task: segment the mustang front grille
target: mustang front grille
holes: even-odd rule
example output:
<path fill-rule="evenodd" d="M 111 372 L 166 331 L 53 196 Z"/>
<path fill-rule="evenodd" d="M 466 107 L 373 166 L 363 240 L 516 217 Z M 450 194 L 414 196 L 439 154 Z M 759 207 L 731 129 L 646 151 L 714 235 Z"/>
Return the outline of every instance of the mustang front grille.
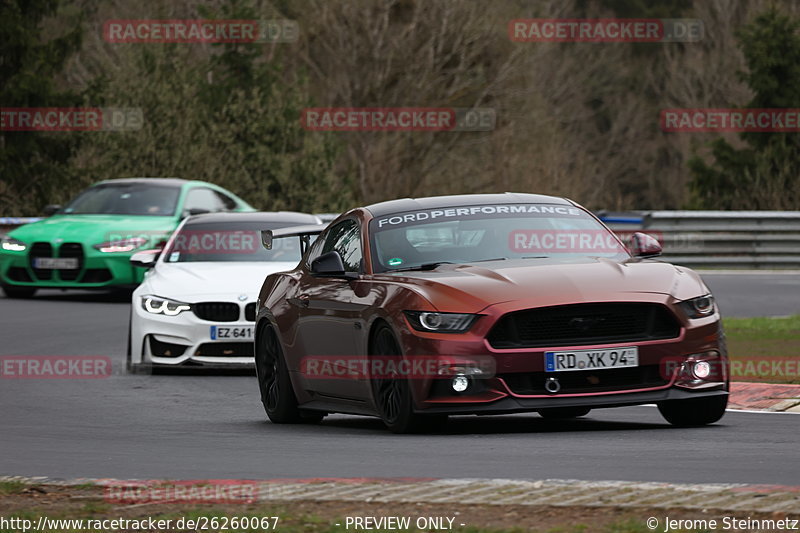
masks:
<path fill-rule="evenodd" d="M 493 348 L 517 348 L 571 346 L 631 342 L 675 338 L 680 334 L 680 324 L 667 308 L 658 304 L 642 303 L 588 303 L 523 310 L 510 313 L 502 317 L 486 337 Z"/>

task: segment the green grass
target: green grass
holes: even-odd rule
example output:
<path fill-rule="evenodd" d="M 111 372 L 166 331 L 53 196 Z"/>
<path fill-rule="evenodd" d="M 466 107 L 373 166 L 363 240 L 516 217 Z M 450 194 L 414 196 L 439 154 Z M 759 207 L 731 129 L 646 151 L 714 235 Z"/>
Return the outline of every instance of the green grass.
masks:
<path fill-rule="evenodd" d="M 27 483 L 20 481 L 0 481 L 0 495 L 14 494 L 18 494 L 22 492 L 29 486 Z"/>
<path fill-rule="evenodd" d="M 800 315 L 794 315 L 789 317 L 777 318 L 726 318 L 722 320 L 725 329 L 729 354 L 732 360 L 745 361 L 755 361 L 782 358 L 800 359 Z M 799 377 L 777 376 L 771 377 L 767 376 L 757 380 L 778 383 L 800 383 Z M 738 379 L 734 374 L 733 379 Z"/>
<path fill-rule="evenodd" d="M 794 315 L 789 317 L 775 318 L 724 318 L 723 322 L 728 339 L 737 341 L 746 340 L 800 340 L 800 315 Z M 793 355 L 799 355 L 796 351 Z"/>

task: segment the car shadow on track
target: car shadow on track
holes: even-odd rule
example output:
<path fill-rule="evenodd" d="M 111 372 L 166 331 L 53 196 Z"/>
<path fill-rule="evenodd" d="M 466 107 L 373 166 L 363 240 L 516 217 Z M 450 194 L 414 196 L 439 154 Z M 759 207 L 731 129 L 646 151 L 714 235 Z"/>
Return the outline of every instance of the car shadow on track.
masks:
<path fill-rule="evenodd" d="M 250 368 L 235 368 L 192 366 L 182 366 L 174 368 L 161 367 L 138 371 L 132 373 L 126 372 L 127 375 L 160 375 L 179 376 L 202 377 L 233 376 L 241 377 L 242 376 L 253 377 L 256 375 L 254 367 Z"/>
<path fill-rule="evenodd" d="M 428 432 L 417 436 L 452 436 L 514 434 L 579 433 L 589 432 L 675 430 L 686 431 L 686 428 L 677 428 L 661 420 L 656 411 L 652 422 L 643 422 L 612 420 L 603 420 L 590 416 L 567 420 L 547 420 L 536 415 L 484 416 L 467 416 L 451 417 L 447 423 Z M 319 435 L 325 432 L 337 432 L 343 430 L 349 433 L 379 433 L 391 435 L 379 419 L 371 417 L 332 416 L 326 418 L 318 426 L 275 426 L 267 422 L 272 428 L 279 427 L 295 431 L 302 427 L 303 433 Z M 725 428 L 724 419 L 722 423 L 695 429 L 710 430 Z"/>
<path fill-rule="evenodd" d="M 38 290 L 35 296 L 29 299 L 21 300 L 26 302 L 47 301 L 78 302 L 95 303 L 125 303 L 130 304 L 131 301 L 132 291 L 119 290 L 111 291 L 75 291 L 69 290 L 65 291 L 48 289 Z M 11 300 L 3 294 L 0 299 L 6 299 Z"/>

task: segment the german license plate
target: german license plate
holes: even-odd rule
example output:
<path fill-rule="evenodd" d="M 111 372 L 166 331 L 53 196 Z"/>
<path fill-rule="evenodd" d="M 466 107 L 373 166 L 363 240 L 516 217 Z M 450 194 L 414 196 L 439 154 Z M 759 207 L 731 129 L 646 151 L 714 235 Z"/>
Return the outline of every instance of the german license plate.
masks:
<path fill-rule="evenodd" d="M 211 340 L 231 339 L 238 340 L 253 340 L 254 336 L 253 327 L 239 327 L 217 326 L 210 326 L 210 336 Z"/>
<path fill-rule="evenodd" d="M 34 268 L 39 269 L 55 269 L 72 270 L 80 268 L 78 258 L 51 258 L 39 257 L 34 259 Z"/>
<path fill-rule="evenodd" d="M 558 351 L 545 352 L 545 372 L 572 371 L 598 370 L 638 366 L 638 347 L 624 347 L 611 349 L 589 350 Z"/>

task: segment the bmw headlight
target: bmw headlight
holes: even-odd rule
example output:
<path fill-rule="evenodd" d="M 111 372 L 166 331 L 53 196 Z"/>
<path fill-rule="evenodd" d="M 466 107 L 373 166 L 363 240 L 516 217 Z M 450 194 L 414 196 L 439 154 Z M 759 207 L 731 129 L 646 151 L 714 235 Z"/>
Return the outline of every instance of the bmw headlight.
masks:
<path fill-rule="evenodd" d="M 16 239 L 7 236 L 2 238 L 2 248 L 4 251 L 21 252 L 26 250 L 27 246 L 25 243 L 17 239 Z"/>
<path fill-rule="evenodd" d="M 114 240 L 94 245 L 93 247 L 98 250 L 105 253 L 130 252 L 144 245 L 148 242 L 148 239 L 141 237 L 135 237 L 124 239 Z"/>
<path fill-rule="evenodd" d="M 715 311 L 715 305 L 714 298 L 710 293 L 702 296 L 679 302 L 678 304 L 683 310 L 689 318 L 702 318 L 712 315 Z"/>
<path fill-rule="evenodd" d="M 423 331 L 441 333 L 459 333 L 467 331 L 479 316 L 474 314 L 433 312 L 423 311 L 405 311 L 405 315 L 413 328 L 419 331 Z"/>
<path fill-rule="evenodd" d="M 149 313 L 156 314 L 162 314 L 168 316 L 175 316 L 185 311 L 189 311 L 192 307 L 188 304 L 154 296 L 149 295 L 142 297 L 141 302 L 142 308 Z"/>

